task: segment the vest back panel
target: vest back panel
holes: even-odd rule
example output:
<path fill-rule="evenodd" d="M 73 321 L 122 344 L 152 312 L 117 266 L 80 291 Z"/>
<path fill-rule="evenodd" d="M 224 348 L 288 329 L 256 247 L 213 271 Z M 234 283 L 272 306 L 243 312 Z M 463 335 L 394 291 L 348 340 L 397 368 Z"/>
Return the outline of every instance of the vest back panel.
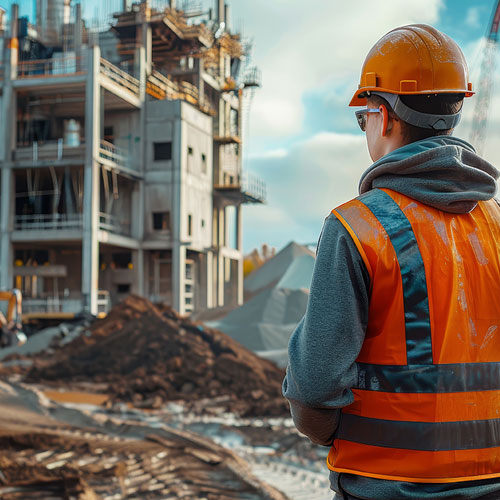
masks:
<path fill-rule="evenodd" d="M 371 281 L 369 317 L 364 345 L 358 357 L 358 386 L 353 388 L 354 403 L 343 409 L 336 438 L 328 458 L 328 466 L 333 470 L 380 478 L 421 482 L 461 481 L 500 476 L 500 209 L 494 200 L 480 202 L 469 214 L 453 214 L 440 211 L 393 191 L 375 189 L 345 204 L 333 211 L 352 236 L 368 269 Z"/>

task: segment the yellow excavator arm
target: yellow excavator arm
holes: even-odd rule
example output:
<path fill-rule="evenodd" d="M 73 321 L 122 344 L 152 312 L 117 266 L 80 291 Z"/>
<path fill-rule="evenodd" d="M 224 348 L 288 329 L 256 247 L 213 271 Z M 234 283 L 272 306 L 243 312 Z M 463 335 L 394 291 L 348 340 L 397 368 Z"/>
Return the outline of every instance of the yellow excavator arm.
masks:
<path fill-rule="evenodd" d="M 22 326 L 21 322 L 22 318 L 22 295 L 19 289 L 12 289 L 14 290 L 0 291 L 0 301 L 7 301 L 7 308 L 5 316 L 0 311 L 0 329 L 2 333 L 2 338 L 0 338 L 0 343 L 6 345 L 11 345 L 14 343 L 23 343 L 26 339 L 26 337 L 22 331 Z"/>

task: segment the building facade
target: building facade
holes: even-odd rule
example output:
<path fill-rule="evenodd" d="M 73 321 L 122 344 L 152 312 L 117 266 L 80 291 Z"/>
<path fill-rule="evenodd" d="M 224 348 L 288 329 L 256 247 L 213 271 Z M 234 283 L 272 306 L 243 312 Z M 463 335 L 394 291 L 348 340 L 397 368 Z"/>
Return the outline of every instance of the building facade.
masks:
<path fill-rule="evenodd" d="M 242 204 L 265 202 L 263 183 L 243 176 L 241 127 L 245 93 L 258 84 L 256 73 L 239 74 L 244 53 L 240 37 L 228 30 L 228 6 L 217 0 L 213 14 L 196 24 L 171 1 L 164 9 L 153 9 L 146 1 L 127 6 L 115 16 L 110 30 L 88 31 L 82 19 L 80 5 L 71 6 L 68 1 L 38 0 L 37 26 L 20 17 L 14 3 L 3 39 L 2 83 L 0 133 L 0 289 L 21 288 L 24 312 L 32 315 L 58 313 L 69 315 L 83 311 L 98 315 L 131 292 L 170 304 L 182 314 L 213 307 L 243 303 Z M 51 13 L 50 19 L 43 19 L 43 13 Z"/>

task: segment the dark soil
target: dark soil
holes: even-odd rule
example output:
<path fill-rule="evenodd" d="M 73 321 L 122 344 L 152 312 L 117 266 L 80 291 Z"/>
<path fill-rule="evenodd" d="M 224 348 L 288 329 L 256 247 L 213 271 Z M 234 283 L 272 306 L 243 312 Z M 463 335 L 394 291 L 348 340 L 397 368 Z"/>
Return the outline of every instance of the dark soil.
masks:
<path fill-rule="evenodd" d="M 179 317 L 173 310 L 166 306 L 158 306 L 141 297 L 131 296 L 112 310 L 106 318 L 93 323 L 88 332 L 55 352 L 50 359 L 42 355 L 35 358 L 33 366 L 27 376 L 27 382 L 82 382 L 107 383 L 112 400 L 128 402 L 139 407 L 161 407 L 168 401 L 182 400 L 199 404 L 199 400 L 207 398 L 216 402 L 217 410 L 231 411 L 241 416 L 275 416 L 288 414 L 288 405 L 281 395 L 281 384 L 284 374 L 276 365 L 259 357 L 223 333 Z M 213 405 L 208 401 L 206 407 L 208 412 Z"/>

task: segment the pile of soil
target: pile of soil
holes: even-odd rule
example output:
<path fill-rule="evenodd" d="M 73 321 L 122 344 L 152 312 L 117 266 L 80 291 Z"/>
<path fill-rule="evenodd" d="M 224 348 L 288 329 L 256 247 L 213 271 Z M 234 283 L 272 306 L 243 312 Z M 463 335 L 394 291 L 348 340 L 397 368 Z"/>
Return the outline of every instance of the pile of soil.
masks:
<path fill-rule="evenodd" d="M 107 393 L 116 401 L 129 402 L 139 407 L 160 407 L 170 401 L 181 400 L 199 404 L 200 399 L 209 398 L 217 401 L 218 410 L 231 411 L 241 416 L 276 416 L 288 414 L 288 405 L 281 395 L 281 384 L 284 374 L 276 365 L 260 358 L 223 333 L 182 318 L 167 306 L 158 306 L 139 296 L 130 296 L 111 311 L 106 318 L 93 323 L 88 332 L 55 352 L 51 359 L 37 357 L 27 376 L 27 382 L 90 382 L 107 385 Z"/>

